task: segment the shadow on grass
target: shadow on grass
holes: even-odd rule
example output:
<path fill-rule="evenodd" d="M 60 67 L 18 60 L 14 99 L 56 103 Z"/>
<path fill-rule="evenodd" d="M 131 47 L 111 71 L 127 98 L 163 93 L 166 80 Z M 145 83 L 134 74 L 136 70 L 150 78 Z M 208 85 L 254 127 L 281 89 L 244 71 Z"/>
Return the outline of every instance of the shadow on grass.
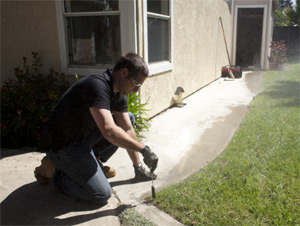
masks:
<path fill-rule="evenodd" d="M 53 186 L 47 185 L 42 186 L 36 182 L 33 182 L 25 185 L 17 189 L 8 196 L 1 204 L 1 225 L 74 225 L 86 222 L 100 217 L 111 216 L 117 216 L 120 212 L 118 208 L 112 209 L 103 209 L 101 212 L 101 206 L 94 204 L 75 200 L 75 199 L 63 195 L 56 190 Z M 67 214 L 71 212 L 87 211 L 91 211 L 95 209 L 95 212 L 81 213 L 83 214 L 75 213 Z"/>
<path fill-rule="evenodd" d="M 278 104 L 278 106 L 285 107 L 296 107 L 300 108 L 300 82 L 294 81 L 277 81 L 273 87 L 272 86 L 272 90 L 267 90 L 261 93 L 262 95 L 266 95 L 273 99 L 282 100 L 282 103 Z"/>

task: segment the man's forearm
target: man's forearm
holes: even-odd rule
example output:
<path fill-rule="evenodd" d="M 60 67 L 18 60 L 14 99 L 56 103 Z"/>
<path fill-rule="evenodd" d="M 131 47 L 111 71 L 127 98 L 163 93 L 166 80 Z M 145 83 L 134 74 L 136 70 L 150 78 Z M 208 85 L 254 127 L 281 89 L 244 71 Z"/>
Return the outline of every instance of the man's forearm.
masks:
<path fill-rule="evenodd" d="M 121 147 L 131 151 L 134 151 L 139 152 L 145 145 L 135 139 L 135 133 L 129 132 L 124 131 L 121 127 L 117 126 L 114 126 L 116 127 L 110 129 L 104 137 L 110 142 L 115 145 L 119 147 Z"/>
<path fill-rule="evenodd" d="M 110 111 L 106 109 L 90 108 L 90 111 L 103 137 L 116 146 L 124 148 L 128 150 L 139 152 L 145 145 L 135 139 L 135 133 L 132 127 L 128 116 L 124 117 L 124 113 L 120 113 L 116 112 L 115 115 L 115 120 L 117 121 L 117 125 L 114 121 Z"/>

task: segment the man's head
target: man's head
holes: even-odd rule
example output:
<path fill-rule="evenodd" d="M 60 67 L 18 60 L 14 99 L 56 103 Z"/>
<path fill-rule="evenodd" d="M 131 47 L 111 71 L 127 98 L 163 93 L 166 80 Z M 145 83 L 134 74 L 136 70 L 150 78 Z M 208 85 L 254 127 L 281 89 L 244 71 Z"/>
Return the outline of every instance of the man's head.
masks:
<path fill-rule="evenodd" d="M 141 86 L 148 76 L 149 72 L 148 68 L 144 60 L 138 55 L 134 53 L 130 52 L 120 58 L 118 62 L 116 64 L 113 69 L 113 74 L 117 75 L 119 76 L 114 76 L 114 81 L 116 86 L 116 90 L 124 95 L 126 95 L 130 93 L 131 92 L 137 92 L 139 87 Z"/>
<path fill-rule="evenodd" d="M 138 55 L 134 53 L 130 52 L 120 58 L 116 64 L 113 69 L 116 71 L 120 70 L 122 68 L 127 68 L 130 76 L 136 76 L 139 74 L 141 74 L 145 76 L 146 77 L 148 76 L 149 72 L 148 68 L 144 60 Z"/>

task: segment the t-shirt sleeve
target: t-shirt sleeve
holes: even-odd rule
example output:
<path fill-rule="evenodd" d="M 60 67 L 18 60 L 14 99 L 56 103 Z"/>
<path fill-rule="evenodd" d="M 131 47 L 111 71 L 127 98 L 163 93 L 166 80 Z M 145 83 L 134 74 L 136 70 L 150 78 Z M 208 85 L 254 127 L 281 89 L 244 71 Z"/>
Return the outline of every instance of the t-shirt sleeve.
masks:
<path fill-rule="evenodd" d="M 106 80 L 103 78 L 95 78 L 95 77 L 86 82 L 85 93 L 86 91 L 86 100 L 88 103 L 88 107 L 101 108 L 106 109 L 111 111 L 128 112 L 127 96 L 122 95 L 119 93 L 115 96 L 110 96 L 112 95 L 110 87 Z"/>
<path fill-rule="evenodd" d="M 127 112 L 128 110 L 127 96 L 121 95 L 119 95 L 116 102 L 112 108 L 114 108 L 111 110 L 115 111 L 122 112 Z"/>
<path fill-rule="evenodd" d="M 102 108 L 109 110 L 111 110 L 110 107 L 110 89 L 108 84 L 103 80 L 93 78 L 95 79 L 91 79 L 88 84 L 88 89 L 85 91 L 89 94 L 87 95 L 88 97 L 89 107 Z"/>

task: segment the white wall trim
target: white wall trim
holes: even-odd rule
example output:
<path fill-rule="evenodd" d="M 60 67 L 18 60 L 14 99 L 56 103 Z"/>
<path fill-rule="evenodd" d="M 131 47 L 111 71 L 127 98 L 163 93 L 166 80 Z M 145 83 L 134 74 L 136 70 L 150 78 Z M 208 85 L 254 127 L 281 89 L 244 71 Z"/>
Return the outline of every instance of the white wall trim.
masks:
<path fill-rule="evenodd" d="M 235 42 L 234 44 L 234 39 L 233 34 L 235 21 L 233 16 L 231 16 L 231 30 L 230 35 L 231 33 L 230 40 L 230 48 L 229 52 L 230 56 L 230 62 L 232 65 L 235 64 L 234 58 L 235 53 L 233 52 L 235 48 L 234 46 Z M 231 7 L 231 15 L 235 14 L 234 13 L 234 8 L 235 0 L 232 0 Z"/>
<path fill-rule="evenodd" d="M 148 66 L 149 70 L 149 74 L 150 76 L 156 74 L 172 70 L 173 68 L 173 54 L 174 56 L 173 49 L 173 0 L 169 0 L 170 6 L 169 4 L 170 16 L 170 27 L 169 31 L 170 39 L 169 45 L 170 53 L 170 57 L 169 61 L 160 62 L 154 63 L 150 63 L 149 65 L 148 56 L 148 29 L 147 4 L 147 0 L 143 0 L 143 6 L 144 4 L 143 10 L 144 24 L 144 59 Z"/>
<path fill-rule="evenodd" d="M 136 10 L 136 0 L 119 0 L 120 9 L 121 8 L 125 10 L 125 13 L 121 12 L 120 17 L 121 25 L 121 46 L 122 54 L 124 54 L 130 51 L 136 53 L 137 53 L 137 31 Z M 122 34 L 127 34 L 125 35 L 122 36 Z"/>
<path fill-rule="evenodd" d="M 266 52 L 267 56 L 265 58 L 265 62 L 264 66 L 265 65 L 264 69 L 268 69 L 269 66 L 268 62 L 268 58 L 270 54 L 270 42 L 273 38 L 272 39 L 273 32 L 272 27 L 273 27 L 272 10 L 273 5 L 271 4 L 273 4 L 272 0 L 270 0 L 269 6 L 268 19 L 269 17 L 268 26 L 268 31 L 267 36 L 268 34 L 267 40 L 267 44 L 265 52 Z"/>
<path fill-rule="evenodd" d="M 61 65 L 61 69 L 63 73 L 66 73 L 67 65 L 67 55 L 66 40 L 64 23 L 63 14 L 63 3 L 61 0 L 57 0 L 55 1 L 56 5 L 56 13 L 57 21 L 58 33 L 59 45 L 60 55 Z"/>
<path fill-rule="evenodd" d="M 266 44 L 265 46 L 266 34 L 266 26 L 267 20 L 266 22 L 268 12 L 267 11 L 267 5 L 265 4 L 261 5 L 236 5 L 234 11 L 235 18 L 234 19 L 234 31 L 233 50 L 233 64 L 236 64 L 236 49 L 237 31 L 238 8 L 262 8 L 264 9 L 263 16 L 263 27 L 262 31 L 261 50 L 261 56 L 260 65 L 262 69 L 265 69 L 265 58 L 266 58 L 265 54 Z"/>

